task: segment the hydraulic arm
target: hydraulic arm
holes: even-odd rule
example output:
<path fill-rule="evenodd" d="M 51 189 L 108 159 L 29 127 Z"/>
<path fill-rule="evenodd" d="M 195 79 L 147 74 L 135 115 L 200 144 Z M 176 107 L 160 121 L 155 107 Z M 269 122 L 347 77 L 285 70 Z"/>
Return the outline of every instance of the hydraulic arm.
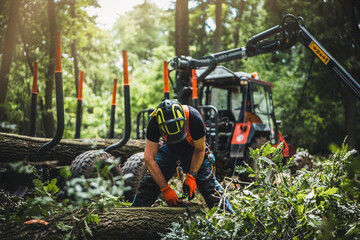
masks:
<path fill-rule="evenodd" d="M 302 17 L 295 17 L 294 15 L 288 14 L 283 17 L 282 23 L 250 38 L 245 47 L 238 48 L 213 54 L 199 59 L 193 59 L 189 57 L 175 57 L 172 61 L 173 70 L 180 71 L 177 75 L 176 83 L 179 99 L 185 99 L 182 95 L 186 93 L 182 88 L 186 85 L 186 81 L 189 81 L 190 77 L 186 74 L 182 74 L 181 71 L 183 71 L 189 72 L 189 70 L 201 67 L 209 67 L 198 79 L 198 83 L 202 80 L 215 68 L 218 63 L 226 62 L 239 59 L 244 59 L 262 54 L 269 53 L 290 48 L 298 42 L 302 43 L 306 47 L 310 49 L 324 64 L 332 69 L 342 80 L 349 89 L 360 99 L 360 83 L 355 80 L 316 40 L 306 29 L 304 26 L 304 21 Z"/>

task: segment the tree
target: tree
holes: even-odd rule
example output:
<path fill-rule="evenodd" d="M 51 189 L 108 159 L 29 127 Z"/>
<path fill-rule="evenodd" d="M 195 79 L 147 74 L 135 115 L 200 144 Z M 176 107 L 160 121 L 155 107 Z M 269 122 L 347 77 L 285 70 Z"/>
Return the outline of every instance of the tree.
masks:
<path fill-rule="evenodd" d="M 175 17 L 175 54 L 178 56 L 182 55 L 187 56 L 189 55 L 189 17 L 188 0 L 177 0 L 176 2 Z"/>
<path fill-rule="evenodd" d="M 76 95 L 76 97 L 78 92 L 79 76 L 79 72 L 78 59 L 77 48 L 77 44 L 76 37 L 74 37 L 71 43 L 71 53 L 73 58 L 74 66 L 74 75 L 75 81 Z M 76 15 L 75 6 L 76 2 L 77 1 L 73 0 L 69 2 L 70 7 L 71 17 L 74 21 L 75 22 L 77 17 Z M 76 35 L 76 31 L 73 31 L 73 35 L 75 36 Z"/>
<path fill-rule="evenodd" d="M 17 29 L 16 25 L 19 11 L 20 0 L 13 0 L 10 4 L 9 20 L 8 21 L 6 33 L 2 59 L 0 73 L 0 120 L 5 119 L 5 101 L 6 97 L 9 78 L 10 68 L 11 66 L 13 53 L 16 45 L 16 37 Z"/>
<path fill-rule="evenodd" d="M 48 0 L 48 6 L 47 4 L 48 9 L 49 27 L 49 37 L 50 41 L 49 52 L 49 60 L 47 72 L 46 76 L 45 99 L 45 106 L 42 113 L 43 117 L 44 126 L 45 132 L 45 137 L 53 137 L 55 132 L 55 122 L 53 113 L 52 108 L 52 96 L 54 85 L 55 63 L 55 46 L 56 26 L 56 22 L 55 7 L 54 0 Z"/>
<path fill-rule="evenodd" d="M 215 17 L 216 27 L 214 37 L 214 52 L 220 52 L 221 50 L 221 46 L 222 28 L 222 0 L 216 0 L 216 4 Z"/>

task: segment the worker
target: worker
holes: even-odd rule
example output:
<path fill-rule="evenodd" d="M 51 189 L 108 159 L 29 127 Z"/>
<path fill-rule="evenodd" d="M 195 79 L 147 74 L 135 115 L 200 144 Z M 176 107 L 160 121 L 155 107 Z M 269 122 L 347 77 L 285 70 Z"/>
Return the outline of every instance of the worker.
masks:
<path fill-rule="evenodd" d="M 205 151 L 205 126 L 200 114 L 195 108 L 186 105 L 182 105 L 176 100 L 172 100 L 164 99 L 150 115 L 150 119 L 147 127 L 144 157 L 146 167 L 148 171 L 145 175 L 135 196 L 133 201 L 132 206 L 151 206 L 156 200 L 161 192 L 168 205 L 172 206 L 176 206 L 181 202 L 175 192 L 168 183 L 169 179 L 175 174 L 177 167 L 181 167 L 186 174 L 183 189 L 189 194 L 189 200 L 195 198 L 197 188 L 204 198 L 208 207 L 211 208 L 222 203 L 229 212 L 233 212 L 228 201 L 221 196 L 223 189 L 216 179 L 213 172 L 212 163 Z M 161 136 L 164 143 L 163 146 L 158 145 Z"/>

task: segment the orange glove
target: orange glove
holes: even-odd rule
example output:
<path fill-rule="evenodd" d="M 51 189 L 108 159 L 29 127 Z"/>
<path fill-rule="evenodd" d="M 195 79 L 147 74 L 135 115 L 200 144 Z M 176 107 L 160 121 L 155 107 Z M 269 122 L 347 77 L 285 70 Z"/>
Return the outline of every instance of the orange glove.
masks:
<path fill-rule="evenodd" d="M 193 199 L 195 197 L 196 193 L 197 183 L 196 185 L 195 177 L 194 177 L 188 173 L 187 172 L 187 176 L 184 182 L 183 187 L 183 188 L 185 192 L 189 193 L 189 200 Z"/>
<path fill-rule="evenodd" d="M 168 204 L 172 206 L 176 206 L 180 201 L 175 192 L 169 185 L 168 186 L 162 189 L 161 190 L 162 193 L 164 198 L 167 203 Z"/>

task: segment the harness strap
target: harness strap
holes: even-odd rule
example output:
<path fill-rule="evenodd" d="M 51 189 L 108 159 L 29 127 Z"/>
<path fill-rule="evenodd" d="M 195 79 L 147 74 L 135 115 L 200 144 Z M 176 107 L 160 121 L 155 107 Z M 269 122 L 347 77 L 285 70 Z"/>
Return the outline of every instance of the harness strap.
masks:
<path fill-rule="evenodd" d="M 192 146 L 194 146 L 193 140 L 190 134 L 189 121 L 189 107 L 186 105 L 182 105 L 183 107 L 184 113 L 186 118 L 186 122 L 188 130 L 188 133 L 186 139 L 188 143 Z"/>

